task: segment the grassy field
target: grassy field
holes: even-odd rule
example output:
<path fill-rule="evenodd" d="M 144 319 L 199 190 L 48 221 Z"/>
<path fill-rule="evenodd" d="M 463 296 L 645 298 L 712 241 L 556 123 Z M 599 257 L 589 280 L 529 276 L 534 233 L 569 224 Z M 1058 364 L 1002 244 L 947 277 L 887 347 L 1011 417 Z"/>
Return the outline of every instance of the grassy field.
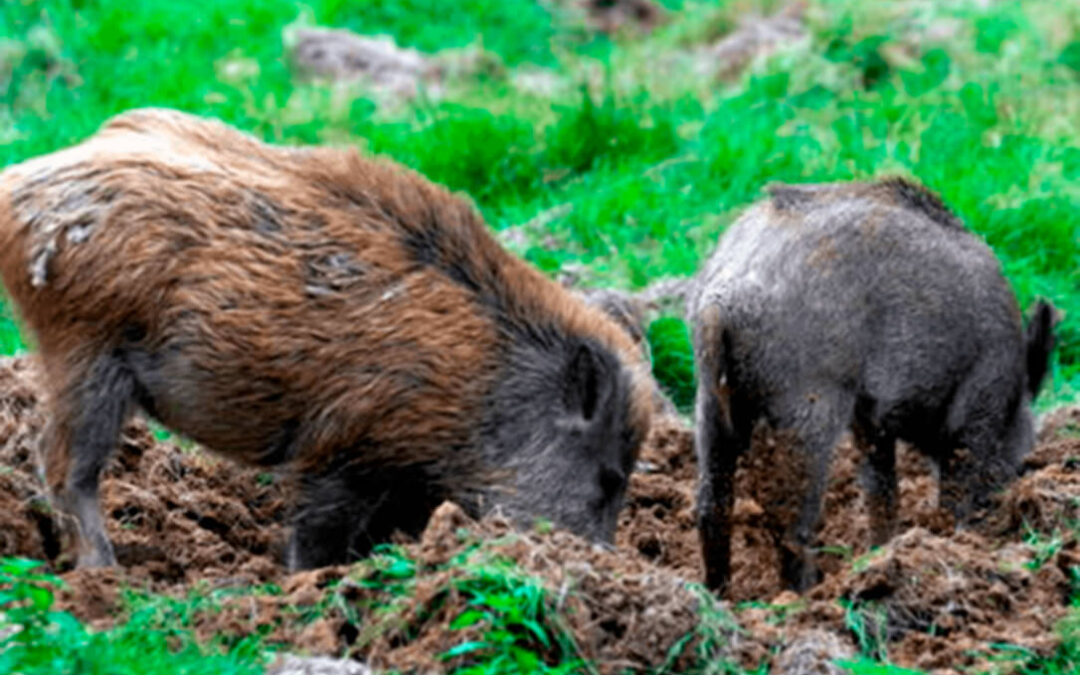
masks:
<path fill-rule="evenodd" d="M 665 0 L 669 19 L 652 32 L 606 37 L 586 28 L 569 4 L 536 0 L 362 0 L 172 0 L 9 0 L 0 5 L 0 167 L 77 142 L 114 114 L 137 106 L 168 106 L 221 119 L 273 142 L 350 144 L 397 159 L 473 199 L 514 250 L 548 273 L 573 272 L 586 285 L 638 289 L 657 279 L 692 275 L 724 229 L 772 181 L 800 182 L 855 179 L 895 172 L 915 176 L 935 190 L 993 247 L 1024 307 L 1039 296 L 1051 299 L 1064 315 L 1043 408 L 1077 398 L 1080 388 L 1080 7 L 1048 0 L 926 3 L 815 0 L 806 14 L 807 37 L 725 79 L 701 75 L 710 65 L 700 49 L 732 30 L 747 11 L 772 12 L 778 2 Z M 302 82 L 292 74 L 284 49 L 294 26 L 331 26 L 394 36 L 398 43 L 432 53 L 483 54 L 483 67 L 447 81 L 442 90 L 396 106 L 365 91 Z M 649 328 L 658 376 L 684 407 L 692 397 L 692 359 L 682 320 L 666 316 Z M 24 348 L 9 309 L 0 305 L 0 354 Z M 1064 672 L 1080 649 L 1066 644 L 1061 663 L 1032 666 L 1032 672 Z M 95 672 L 70 665 L 51 667 L 46 659 L 19 672 Z M 251 665 L 242 646 L 231 645 L 223 659 L 240 658 L 236 673 Z M 887 672 L 867 661 L 856 672 Z"/>

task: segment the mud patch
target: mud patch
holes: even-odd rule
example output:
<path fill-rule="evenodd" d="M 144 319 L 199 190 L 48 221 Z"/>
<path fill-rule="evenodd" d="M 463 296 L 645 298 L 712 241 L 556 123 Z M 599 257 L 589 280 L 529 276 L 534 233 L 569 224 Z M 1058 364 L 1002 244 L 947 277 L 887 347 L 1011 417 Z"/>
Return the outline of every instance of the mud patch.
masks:
<path fill-rule="evenodd" d="M 596 546 L 563 532 L 517 532 L 496 516 L 475 523 L 453 504 L 441 505 L 420 538 L 354 565 L 287 575 L 281 563 L 286 533 L 288 484 L 281 478 L 157 439 L 144 421 L 131 422 L 102 482 L 106 522 L 123 566 L 118 569 L 69 571 L 36 468 L 33 455 L 45 421 L 32 366 L 24 359 L 0 359 L 0 554 L 45 559 L 68 583 L 59 604 L 98 629 L 124 618 L 121 589 L 133 587 L 182 597 L 197 583 L 204 589 L 229 589 L 215 609 L 195 614 L 192 626 L 201 635 L 265 633 L 269 642 L 314 655 L 352 658 L 374 667 L 430 672 L 468 663 L 469 653 L 442 658 L 452 647 L 483 638 L 484 623 L 450 625 L 476 604 L 470 591 L 491 568 L 540 587 L 551 624 L 573 640 L 532 647 L 545 660 L 589 659 L 604 673 L 644 670 L 666 664 L 676 673 L 701 658 L 798 673 L 838 673 L 834 662 L 863 650 L 878 650 L 900 665 L 944 672 L 986 665 L 996 645 L 1009 643 L 1043 655 L 1055 649 L 1054 625 L 1067 611 L 1080 550 L 1069 522 L 1080 515 L 1080 440 L 1066 423 L 1044 427 L 1041 443 L 1026 461 L 1024 474 L 1004 495 L 979 532 L 954 532 L 950 518 L 937 508 L 937 488 L 930 466 L 911 448 L 900 449 L 901 500 L 900 533 L 884 548 L 869 552 L 857 453 L 847 441 L 835 452 L 818 551 L 825 581 L 800 598 L 781 586 L 775 544 L 788 510 L 785 483 L 791 458 L 783 439 L 760 433 L 738 467 L 732 590 L 723 603 L 700 592 L 701 564 L 694 512 L 696 469 L 690 429 L 677 417 L 662 417 L 651 432 L 632 480 L 614 548 Z"/>

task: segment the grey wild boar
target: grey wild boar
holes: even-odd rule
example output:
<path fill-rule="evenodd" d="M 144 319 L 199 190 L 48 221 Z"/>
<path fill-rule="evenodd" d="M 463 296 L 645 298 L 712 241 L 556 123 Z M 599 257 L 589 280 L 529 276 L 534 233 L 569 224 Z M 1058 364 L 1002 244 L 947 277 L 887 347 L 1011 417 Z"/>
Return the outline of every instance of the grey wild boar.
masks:
<path fill-rule="evenodd" d="M 700 469 L 698 515 L 708 587 L 719 590 L 729 581 L 733 478 L 737 458 L 748 448 L 753 427 L 760 419 L 791 436 L 795 466 L 777 470 L 795 472 L 794 516 L 778 538 L 783 577 L 790 588 L 805 589 L 817 579 L 809 548 L 817 525 L 833 446 L 849 427 L 865 457 L 862 475 L 867 488 L 873 544 L 883 544 L 892 534 L 897 506 L 895 441 L 908 440 L 940 466 L 940 500 L 963 524 L 983 507 L 992 491 L 1014 477 L 1021 459 L 1033 445 L 1032 401 L 1046 373 L 1055 313 L 1049 303 L 1037 302 L 1025 333 L 1018 304 L 992 251 L 928 190 L 901 178 L 869 183 L 776 186 L 727 230 L 701 274 L 688 306 L 700 379 L 696 403 L 696 445 Z"/>
<path fill-rule="evenodd" d="M 99 475 L 116 443 L 121 426 L 135 407 L 220 454 L 255 465 L 287 467 L 299 485 L 289 563 L 297 569 L 356 559 L 397 529 L 416 533 L 439 502 L 455 498 L 476 516 L 494 507 L 524 521 L 542 517 L 591 539 L 611 540 L 631 468 L 651 420 L 649 369 L 637 345 L 612 321 L 498 246 L 472 205 L 403 168 L 341 149 L 271 147 L 222 124 L 173 111 L 147 109 L 121 114 L 80 145 L 14 166 L 0 174 L 0 269 L 5 286 L 36 342 L 47 377 L 51 421 L 41 448 L 47 483 L 58 507 L 76 516 L 81 567 L 115 563 L 99 506 Z"/>

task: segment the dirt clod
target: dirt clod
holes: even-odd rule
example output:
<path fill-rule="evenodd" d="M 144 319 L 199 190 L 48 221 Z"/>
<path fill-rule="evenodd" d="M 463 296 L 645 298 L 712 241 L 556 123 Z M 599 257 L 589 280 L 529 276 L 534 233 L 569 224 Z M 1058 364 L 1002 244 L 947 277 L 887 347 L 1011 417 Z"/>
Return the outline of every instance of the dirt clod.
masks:
<path fill-rule="evenodd" d="M 756 59 L 764 58 L 780 50 L 806 40 L 809 34 L 804 23 L 805 3 L 795 2 L 770 17 L 752 16 L 743 17 L 735 30 L 704 50 L 699 60 L 701 73 L 724 79 L 734 78 Z"/>
<path fill-rule="evenodd" d="M 835 633 L 816 629 L 812 629 L 793 638 L 776 659 L 776 671 L 790 675 L 842 675 L 848 671 L 840 667 L 837 662 L 854 656 L 854 647 Z"/>
<path fill-rule="evenodd" d="M 586 24 L 591 29 L 609 34 L 622 33 L 630 29 L 637 31 L 649 31 L 661 23 L 665 17 L 665 9 L 655 0 L 548 0 L 555 6 L 565 10 L 583 13 Z"/>
<path fill-rule="evenodd" d="M 363 36 L 342 29 L 298 28 L 292 38 L 291 61 L 300 73 L 306 76 L 340 82 L 359 82 L 389 96 L 406 100 L 415 97 L 423 84 L 435 81 L 438 69 L 416 50 L 399 47 L 392 38 Z"/>
<path fill-rule="evenodd" d="M 368 668 L 354 661 L 347 659 L 336 659 L 324 657 L 300 657 L 292 655 L 286 655 L 270 666 L 267 671 L 267 675 L 370 675 L 372 671 Z"/>

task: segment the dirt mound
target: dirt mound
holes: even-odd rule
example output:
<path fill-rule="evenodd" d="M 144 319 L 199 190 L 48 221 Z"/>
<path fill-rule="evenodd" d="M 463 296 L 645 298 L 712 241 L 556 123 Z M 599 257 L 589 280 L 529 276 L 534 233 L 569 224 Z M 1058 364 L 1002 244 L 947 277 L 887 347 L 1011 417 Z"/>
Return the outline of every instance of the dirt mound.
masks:
<path fill-rule="evenodd" d="M 391 35 L 360 35 L 344 29 L 305 27 L 295 27 L 285 30 L 284 41 L 288 52 L 287 57 L 296 74 L 302 79 L 359 87 L 375 97 L 380 103 L 395 106 L 414 99 L 423 92 L 427 97 L 440 98 L 445 94 L 448 85 L 479 76 L 498 78 L 505 76 L 506 68 L 501 58 L 477 45 L 430 54 L 398 45 Z"/>
<path fill-rule="evenodd" d="M 1027 547 L 1014 543 L 996 549 L 994 544 L 973 533 L 960 533 L 946 539 L 916 527 L 895 538 L 889 546 L 855 565 L 854 572 L 836 576 L 812 591 L 811 598 L 825 600 L 840 598 L 856 604 L 857 620 L 865 622 L 865 630 L 897 662 L 925 669 L 983 665 L 987 644 L 1019 644 L 1034 651 L 1049 653 L 1055 645 L 1054 625 L 1065 615 L 1072 587 L 1066 569 L 1077 561 L 1071 552 L 1060 552 L 1045 562 L 1033 560 Z"/>
<path fill-rule="evenodd" d="M 998 536 L 1017 536 L 1031 530 L 1047 533 L 1059 528 L 1065 523 L 1076 522 L 1080 516 L 1080 438 L 1070 435 L 1050 439 L 1035 449 L 1025 460 L 1026 471 L 1002 498 L 1003 507 L 994 514 L 990 526 Z"/>
<path fill-rule="evenodd" d="M 783 438 L 759 432 L 738 468 L 732 591 L 722 603 L 695 588 L 702 571 L 694 512 L 696 472 L 691 433 L 682 420 L 669 416 L 656 422 L 633 476 L 614 547 L 595 546 L 564 532 L 516 532 L 497 515 L 475 523 L 453 504 L 440 506 L 421 537 L 355 565 L 287 575 L 282 566 L 288 486 L 282 479 L 158 439 L 144 421 L 130 423 L 102 484 L 106 523 L 122 564 L 120 569 L 71 571 L 35 467 L 34 450 L 45 422 L 32 367 L 23 359 L 0 360 L 0 554 L 43 558 L 68 581 L 60 604 L 94 626 L 105 627 L 121 616 L 120 590 L 126 586 L 183 596 L 194 582 L 237 591 L 191 619 L 200 635 L 264 633 L 269 641 L 312 654 L 353 657 L 374 667 L 423 672 L 444 671 L 483 652 L 448 652 L 470 642 L 482 643 L 495 609 L 487 605 L 480 619 L 461 618 L 513 578 L 535 602 L 551 634 L 545 643 L 521 626 L 511 637 L 552 663 L 577 658 L 592 660 L 600 672 L 639 671 L 666 663 L 676 672 L 700 658 L 799 673 L 838 673 L 833 662 L 861 651 L 907 666 L 947 671 L 984 663 L 996 644 L 1007 643 L 1045 654 L 1054 648 L 1054 624 L 1066 613 L 1080 547 L 1066 524 L 1080 515 L 1080 441 L 1069 422 L 1044 426 L 1041 444 L 1026 460 L 1025 470 L 978 532 L 954 532 L 950 517 L 937 508 L 937 487 L 927 462 L 916 451 L 900 448 L 902 533 L 883 549 L 868 553 L 858 454 L 847 441 L 838 448 L 831 472 L 819 545 L 824 581 L 802 597 L 782 589 L 774 543 L 785 522 L 788 447 Z M 256 582 L 274 582 L 263 590 L 251 591 Z"/>
<path fill-rule="evenodd" d="M 38 410 L 38 393 L 28 361 L 19 359 L 0 359 L 0 555 L 20 556 L 47 559 L 57 555 L 57 535 L 52 526 L 48 505 L 34 461 L 34 450 L 45 422 Z"/>
<path fill-rule="evenodd" d="M 290 60 L 298 71 L 306 77 L 341 82 L 361 82 L 375 89 L 406 100 L 415 97 L 424 83 L 434 82 L 437 78 L 436 67 L 417 50 L 399 47 L 390 36 L 361 36 L 343 29 L 298 28 L 286 39 L 291 45 Z"/>
<path fill-rule="evenodd" d="M 1038 441 L 1042 443 L 1050 441 L 1062 436 L 1075 438 L 1080 437 L 1080 406 L 1063 406 L 1052 411 L 1042 417 L 1039 422 Z"/>
<path fill-rule="evenodd" d="M 655 0 L 549 0 L 554 6 L 571 10 L 575 13 L 583 13 L 585 21 L 590 29 L 610 34 L 625 32 L 628 28 L 640 31 L 649 31 L 659 25 L 665 18 L 665 9 Z"/>
<path fill-rule="evenodd" d="M 639 460 L 638 469 L 631 477 L 626 506 L 621 514 L 616 541 L 618 548 L 635 551 L 645 559 L 671 570 L 687 579 L 697 581 L 700 574 L 701 560 L 694 511 L 696 469 L 693 459 L 692 437 L 676 418 L 663 418 L 656 424 Z"/>
<path fill-rule="evenodd" d="M 809 33 L 804 22 L 806 2 L 794 2 L 770 17 L 751 15 L 742 17 L 737 28 L 714 44 L 703 50 L 698 61 L 701 74 L 724 79 L 734 78 L 753 62 L 808 39 Z"/>

